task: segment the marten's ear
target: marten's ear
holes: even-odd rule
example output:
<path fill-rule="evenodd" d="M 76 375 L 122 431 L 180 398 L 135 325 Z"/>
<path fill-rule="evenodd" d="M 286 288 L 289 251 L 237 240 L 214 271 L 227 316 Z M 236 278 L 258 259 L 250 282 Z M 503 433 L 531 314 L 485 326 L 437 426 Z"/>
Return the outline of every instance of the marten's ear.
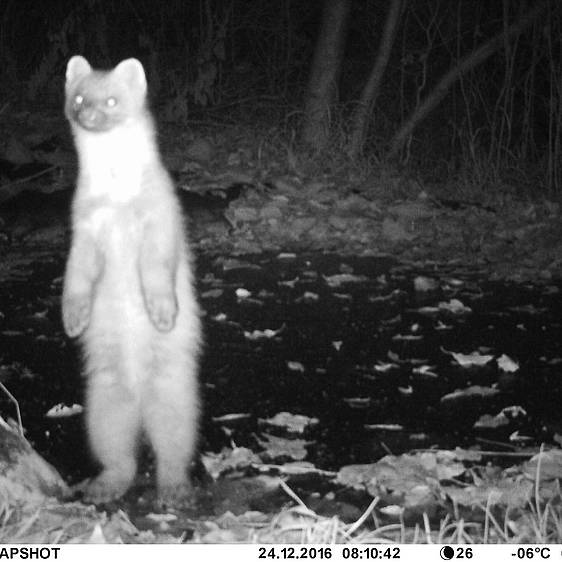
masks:
<path fill-rule="evenodd" d="M 92 68 L 88 62 L 84 57 L 78 55 L 72 57 L 69 61 L 67 65 L 66 74 L 66 79 L 67 83 L 74 82 L 78 78 L 90 73 L 92 70 Z"/>
<path fill-rule="evenodd" d="M 113 73 L 123 79 L 126 84 L 128 84 L 132 91 L 143 94 L 146 92 L 147 87 L 145 71 L 140 61 L 134 58 L 130 58 L 123 61 L 117 65 L 113 71 Z"/>

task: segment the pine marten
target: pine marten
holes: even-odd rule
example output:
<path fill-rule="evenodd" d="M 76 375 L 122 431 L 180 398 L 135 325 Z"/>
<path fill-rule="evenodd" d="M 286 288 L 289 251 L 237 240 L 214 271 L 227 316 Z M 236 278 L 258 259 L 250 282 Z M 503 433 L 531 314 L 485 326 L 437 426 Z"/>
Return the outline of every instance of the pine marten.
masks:
<path fill-rule="evenodd" d="M 136 59 L 126 59 L 109 71 L 93 70 L 85 58 L 74 55 L 67 65 L 65 114 L 70 124 L 78 157 L 79 171 L 72 209 L 72 243 L 66 266 L 62 299 L 63 324 L 68 337 L 79 337 L 84 353 L 86 388 L 86 421 L 91 450 L 101 466 L 101 473 L 84 485 L 85 500 L 102 504 L 123 496 L 136 476 L 137 449 L 141 433 L 147 437 L 155 455 L 158 498 L 170 505 L 190 498 L 189 468 L 196 444 L 199 407 L 197 376 L 201 334 L 199 310 L 195 293 L 192 261 L 184 230 L 184 223 L 174 186 L 161 160 L 155 137 L 155 126 L 147 104 L 147 82 L 142 64 Z"/>

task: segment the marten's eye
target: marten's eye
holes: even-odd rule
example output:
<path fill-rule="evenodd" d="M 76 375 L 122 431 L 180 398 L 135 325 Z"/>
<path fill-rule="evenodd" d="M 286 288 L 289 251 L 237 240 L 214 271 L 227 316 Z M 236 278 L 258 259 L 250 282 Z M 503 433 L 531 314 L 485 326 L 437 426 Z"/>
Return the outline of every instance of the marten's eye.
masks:
<path fill-rule="evenodd" d="M 77 106 L 82 105 L 84 99 L 82 95 L 79 94 L 75 96 L 74 101 Z"/>
<path fill-rule="evenodd" d="M 117 99 L 114 97 L 110 97 L 106 99 L 106 105 L 111 108 L 115 107 L 117 104 Z"/>

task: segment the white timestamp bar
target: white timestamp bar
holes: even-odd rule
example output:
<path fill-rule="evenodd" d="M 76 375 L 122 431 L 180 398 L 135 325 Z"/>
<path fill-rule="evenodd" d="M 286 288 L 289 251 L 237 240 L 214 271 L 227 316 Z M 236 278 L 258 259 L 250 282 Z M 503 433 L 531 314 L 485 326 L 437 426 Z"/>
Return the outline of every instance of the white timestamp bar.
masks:
<path fill-rule="evenodd" d="M 465 545 L 451 544 L 427 545 L 365 544 L 356 543 L 352 544 L 149 544 L 142 545 L 76 544 L 43 545 L 31 544 L 0 545 L 0 562 L 4 560 L 44 560 L 92 562 L 109 562 L 133 559 L 139 562 L 186 562 L 250 562 L 291 560 L 340 562 L 369 560 L 419 562 L 449 560 L 468 562 L 540 561 L 545 560 L 562 560 L 562 545 L 551 544 L 501 545 Z"/>

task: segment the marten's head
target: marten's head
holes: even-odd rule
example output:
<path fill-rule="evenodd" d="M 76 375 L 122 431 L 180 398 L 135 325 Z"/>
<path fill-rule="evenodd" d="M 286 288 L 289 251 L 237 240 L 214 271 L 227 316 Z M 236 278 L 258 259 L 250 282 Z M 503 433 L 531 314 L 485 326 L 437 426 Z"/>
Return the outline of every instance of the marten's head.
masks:
<path fill-rule="evenodd" d="M 146 77 L 142 64 L 136 59 L 132 58 L 124 60 L 113 69 L 108 71 L 94 70 L 83 56 L 73 56 L 67 64 L 65 92 L 66 90 L 65 114 L 71 123 L 91 132 L 107 132 L 132 120 L 145 112 L 147 89 Z"/>

